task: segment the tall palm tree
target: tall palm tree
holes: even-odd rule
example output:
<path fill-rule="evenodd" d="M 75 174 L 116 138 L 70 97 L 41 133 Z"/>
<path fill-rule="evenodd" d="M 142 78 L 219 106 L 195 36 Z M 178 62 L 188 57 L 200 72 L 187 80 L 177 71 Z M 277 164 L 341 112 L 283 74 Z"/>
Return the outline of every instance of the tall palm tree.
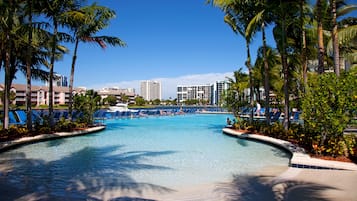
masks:
<path fill-rule="evenodd" d="M 331 4 L 332 20 L 332 27 L 333 25 L 332 32 L 333 50 L 334 68 L 334 70 L 337 76 L 341 75 L 340 74 L 340 68 L 339 63 L 340 65 L 339 58 L 339 45 L 337 31 L 337 13 L 336 4 L 336 0 L 331 0 Z"/>
<path fill-rule="evenodd" d="M 254 120 L 253 119 L 253 107 L 254 102 L 253 85 L 252 68 L 250 50 L 250 44 L 252 37 L 257 30 L 253 29 L 248 34 L 247 30 L 250 22 L 256 14 L 254 9 L 256 5 L 254 1 L 242 1 L 220 0 L 213 0 L 213 4 L 221 8 L 226 14 L 224 20 L 232 29 L 236 34 L 239 34 L 245 38 L 245 42 L 247 57 L 245 64 L 247 68 L 249 73 L 250 93 L 250 108 L 251 106 L 250 121 Z"/>
<path fill-rule="evenodd" d="M 9 109 L 9 102 L 11 82 L 11 60 L 12 60 L 11 56 L 13 43 L 15 39 L 14 31 L 14 27 L 18 24 L 17 7 L 16 2 L 12 0 L 2 1 L 0 3 L 1 21 L 0 19 L 1 39 L 1 54 L 4 55 L 3 61 L 5 70 L 4 87 L 4 101 L 3 105 L 4 111 L 3 128 L 8 130 L 9 122 L 9 115 L 8 117 Z"/>
<path fill-rule="evenodd" d="M 50 0 L 44 2 L 44 7 L 43 11 L 47 18 L 51 20 L 53 28 L 53 32 L 51 42 L 51 55 L 49 69 L 49 116 L 50 126 L 52 130 L 54 128 L 53 113 L 53 87 L 54 71 L 54 67 L 56 55 L 56 51 L 58 44 L 59 40 L 59 36 L 58 27 L 61 25 L 65 25 L 66 22 L 63 21 L 63 17 L 67 14 L 65 13 L 72 10 L 76 10 L 79 6 L 81 2 L 74 0 Z"/>
<path fill-rule="evenodd" d="M 77 17 L 77 20 L 74 20 L 72 27 L 74 30 L 75 45 L 74 50 L 72 61 L 69 88 L 69 119 L 73 118 L 72 117 L 73 97 L 73 89 L 74 77 L 75 65 L 76 61 L 79 42 L 87 42 L 94 43 L 98 45 L 102 48 L 106 48 L 107 44 L 114 46 L 119 46 L 123 47 L 127 45 L 120 39 L 116 37 L 106 36 L 95 36 L 95 34 L 108 26 L 109 20 L 115 17 L 115 12 L 109 8 L 93 4 L 82 8 L 78 11 L 83 14 L 82 17 Z"/>
<path fill-rule="evenodd" d="M 316 0 L 316 7 L 317 15 L 316 13 L 317 25 L 318 44 L 318 73 L 320 73 L 320 74 L 324 72 L 324 57 L 325 53 L 324 44 L 323 38 L 324 40 L 323 33 L 323 2 L 326 2 L 323 0 Z"/>
<path fill-rule="evenodd" d="M 31 68 L 32 64 L 31 60 L 32 56 L 32 32 L 33 34 L 32 27 L 32 18 L 33 12 L 32 14 L 33 6 L 33 0 L 27 0 L 28 12 L 28 22 L 29 26 L 28 33 L 28 46 L 26 62 L 26 108 L 27 116 L 26 120 L 27 120 L 26 124 L 28 130 L 32 130 L 32 110 L 31 106 L 32 104 L 31 97 L 32 99 L 31 84 Z"/>
<path fill-rule="evenodd" d="M 356 36 L 356 31 L 354 35 L 351 28 L 351 27 L 347 29 L 351 31 L 348 31 L 350 35 L 346 37 L 346 36 L 347 35 L 343 34 L 344 37 L 339 37 L 340 31 L 342 35 L 342 32 L 342 31 L 348 27 L 349 27 L 349 24 L 344 24 L 342 20 L 339 26 L 336 18 L 342 17 L 347 14 L 353 11 L 357 10 L 357 4 L 353 4 L 349 5 L 343 0 L 331 0 L 330 3 L 330 7 L 331 13 L 327 13 L 327 15 L 330 14 L 332 23 L 331 32 L 331 37 L 332 41 L 330 40 L 328 44 L 326 49 L 329 54 L 332 52 L 334 64 L 334 70 L 337 76 L 341 75 L 340 74 L 340 63 L 341 65 L 340 58 L 341 60 L 340 53 L 340 49 L 339 44 L 343 44 L 341 43 L 347 44 L 343 41 L 347 40 Z M 331 52 L 331 48 L 332 46 L 332 50 Z"/>
<path fill-rule="evenodd" d="M 250 21 L 247 29 L 246 34 L 250 34 L 255 32 L 252 30 L 256 30 L 260 28 L 260 29 L 262 33 L 263 51 L 264 69 L 264 80 L 265 102 L 265 107 L 266 111 L 270 111 L 270 99 L 269 92 L 270 94 L 269 75 L 269 65 L 266 54 L 267 50 L 266 37 L 265 28 L 266 24 L 268 24 L 272 22 L 272 16 L 273 16 L 271 12 L 272 11 L 271 4 L 265 0 L 259 0 L 261 1 L 257 1 L 255 9 L 257 10 L 257 13 L 255 17 Z M 269 126 L 270 122 L 270 114 L 271 113 L 267 112 L 265 114 L 266 118 L 266 122 Z"/>

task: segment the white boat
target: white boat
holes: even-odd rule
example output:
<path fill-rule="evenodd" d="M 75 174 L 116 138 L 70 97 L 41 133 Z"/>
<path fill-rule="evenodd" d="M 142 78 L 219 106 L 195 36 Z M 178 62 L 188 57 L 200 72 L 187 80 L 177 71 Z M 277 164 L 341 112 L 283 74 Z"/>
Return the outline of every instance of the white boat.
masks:
<path fill-rule="evenodd" d="M 108 112 L 136 112 L 139 110 L 133 110 L 128 108 L 128 104 L 124 103 L 118 103 L 114 106 L 110 106 Z"/>

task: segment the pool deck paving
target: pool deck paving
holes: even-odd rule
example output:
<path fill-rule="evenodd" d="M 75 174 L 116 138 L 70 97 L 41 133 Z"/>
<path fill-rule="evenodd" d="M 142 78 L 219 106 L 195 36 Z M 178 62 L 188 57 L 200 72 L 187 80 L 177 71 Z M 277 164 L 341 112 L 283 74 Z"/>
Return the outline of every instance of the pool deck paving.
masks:
<path fill-rule="evenodd" d="M 255 134 L 251 134 L 243 132 L 238 131 L 230 128 L 223 128 L 223 133 L 240 138 L 258 141 L 270 144 L 284 149 L 291 153 L 292 155 L 289 166 L 292 167 L 302 168 L 317 169 L 347 170 L 357 171 L 357 164 L 348 162 L 343 162 L 327 160 L 313 158 L 305 152 L 305 150 L 287 141 L 273 138 L 272 137 Z"/>
<path fill-rule="evenodd" d="M 23 145 L 42 141 L 53 140 L 53 139 L 78 136 L 98 132 L 104 130 L 106 127 L 103 125 L 99 125 L 101 126 L 97 126 L 88 128 L 81 130 L 77 130 L 70 132 L 59 132 L 51 134 L 43 134 L 30 137 L 25 137 L 18 139 L 4 142 L 0 142 L 0 152 L 4 151 Z"/>

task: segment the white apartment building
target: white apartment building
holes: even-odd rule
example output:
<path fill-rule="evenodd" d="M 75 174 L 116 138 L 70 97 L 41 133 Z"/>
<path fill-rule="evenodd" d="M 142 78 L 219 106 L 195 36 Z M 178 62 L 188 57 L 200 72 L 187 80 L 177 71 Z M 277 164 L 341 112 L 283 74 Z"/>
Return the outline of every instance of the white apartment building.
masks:
<path fill-rule="evenodd" d="M 157 99 L 162 100 L 162 94 L 161 87 L 161 83 L 157 81 L 142 81 L 140 86 L 141 92 L 142 93 L 140 93 L 143 98 L 148 101 Z"/>
<path fill-rule="evenodd" d="M 212 93 L 211 85 L 207 84 L 208 85 L 178 85 L 177 88 L 177 101 L 178 103 L 182 103 L 187 100 L 203 100 L 209 102 L 211 105 Z"/>
<path fill-rule="evenodd" d="M 217 81 L 216 83 L 212 85 L 212 97 L 211 104 L 213 105 L 217 105 L 221 106 L 222 104 L 222 100 L 224 92 L 226 92 L 229 88 L 229 83 L 226 81 Z"/>
<path fill-rule="evenodd" d="M 42 105 L 48 105 L 49 103 L 49 90 L 47 86 L 32 86 L 31 89 L 31 100 L 32 104 L 37 106 Z M 68 104 L 69 102 L 69 88 L 67 87 L 60 87 L 54 86 L 53 89 L 53 104 L 58 105 Z M 11 87 L 10 92 L 16 93 L 16 97 L 12 104 L 19 105 L 25 105 L 26 101 L 26 85 L 22 84 L 13 84 Z M 83 94 L 87 91 L 86 90 L 85 88 L 74 88 L 73 90 L 73 94 Z M 0 91 L 4 91 L 4 85 L 0 83 Z"/>

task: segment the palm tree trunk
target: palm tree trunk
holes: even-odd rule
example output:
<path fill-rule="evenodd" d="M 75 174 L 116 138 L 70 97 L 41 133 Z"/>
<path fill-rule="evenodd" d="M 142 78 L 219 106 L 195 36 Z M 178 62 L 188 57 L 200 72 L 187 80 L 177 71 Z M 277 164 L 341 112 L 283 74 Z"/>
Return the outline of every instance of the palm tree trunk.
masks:
<path fill-rule="evenodd" d="M 49 118 L 51 130 L 53 130 L 54 126 L 53 106 L 53 85 L 54 69 L 55 57 L 57 41 L 57 32 L 58 24 L 56 19 L 55 18 L 53 23 L 54 27 L 53 38 L 52 44 L 52 48 L 50 65 L 49 80 Z"/>
<path fill-rule="evenodd" d="M 72 61 L 71 72 L 70 76 L 69 91 L 69 120 L 72 120 L 73 96 L 73 87 L 74 79 L 75 65 L 77 57 L 77 52 L 79 41 L 78 37 L 77 39 L 76 37 L 75 47 L 73 56 Z"/>
<path fill-rule="evenodd" d="M 32 110 L 31 106 L 32 102 L 31 101 L 32 97 L 31 86 L 31 69 L 32 45 L 32 0 L 28 0 L 27 2 L 29 7 L 29 27 L 28 44 L 28 48 L 26 66 L 26 78 L 27 82 L 26 91 L 26 107 L 27 117 L 26 122 L 28 131 L 32 130 Z"/>
<path fill-rule="evenodd" d="M 282 53 L 281 57 L 283 66 L 284 82 L 284 100 L 285 104 L 284 109 L 284 120 L 283 125 L 285 130 L 287 131 L 289 128 L 290 119 L 289 118 L 289 92 L 288 88 L 289 78 L 289 72 L 287 60 L 286 51 L 286 24 L 285 26 L 286 20 L 286 14 L 284 13 L 284 9 L 280 0 L 281 9 L 282 17 L 282 41 L 281 43 Z"/>
<path fill-rule="evenodd" d="M 336 0 L 332 0 L 332 13 L 333 17 L 332 21 L 333 25 L 332 35 L 333 47 L 333 51 L 334 67 L 335 73 L 338 77 L 340 75 L 340 71 L 339 50 L 339 44 L 337 28 L 337 24 L 336 20 L 337 16 L 336 11 Z"/>
<path fill-rule="evenodd" d="M 250 94 L 250 110 L 251 110 L 250 114 L 250 118 L 249 118 L 251 122 L 253 121 L 253 117 L 254 111 L 253 112 L 254 103 L 254 99 L 253 95 L 254 95 L 253 83 L 252 72 L 251 61 L 250 52 L 249 43 L 247 39 L 246 40 L 247 57 L 246 65 L 248 69 L 249 73 L 249 78 Z"/>
<path fill-rule="evenodd" d="M 322 0 L 318 0 L 316 1 L 317 7 L 317 21 L 318 25 L 317 29 L 318 41 L 318 73 L 321 74 L 324 72 L 324 54 L 325 54 L 323 38 L 322 12 Z"/>
<path fill-rule="evenodd" d="M 4 88 L 4 99 L 3 108 L 4 112 L 3 129 L 7 130 L 9 127 L 9 106 L 10 88 L 11 88 L 10 83 L 10 52 L 9 54 L 10 48 L 10 43 L 9 45 L 10 38 L 8 33 L 7 32 L 7 37 L 5 51 L 5 69 Z"/>
<path fill-rule="evenodd" d="M 302 79 L 304 84 L 303 91 L 305 91 L 305 87 L 307 86 L 307 69 L 306 46 L 307 48 L 306 39 L 306 32 L 304 26 L 305 26 L 304 19 L 304 6 L 305 0 L 301 0 L 300 3 L 300 16 L 301 20 L 302 40 L 301 59 L 302 65 Z"/>
<path fill-rule="evenodd" d="M 264 66 L 264 71 L 265 77 L 264 82 L 265 100 L 265 112 L 266 122 L 268 126 L 270 123 L 270 98 L 269 94 L 270 90 L 269 79 L 269 66 L 266 53 L 266 40 L 265 29 L 265 25 L 263 21 L 262 26 L 262 32 L 263 48 Z"/>

